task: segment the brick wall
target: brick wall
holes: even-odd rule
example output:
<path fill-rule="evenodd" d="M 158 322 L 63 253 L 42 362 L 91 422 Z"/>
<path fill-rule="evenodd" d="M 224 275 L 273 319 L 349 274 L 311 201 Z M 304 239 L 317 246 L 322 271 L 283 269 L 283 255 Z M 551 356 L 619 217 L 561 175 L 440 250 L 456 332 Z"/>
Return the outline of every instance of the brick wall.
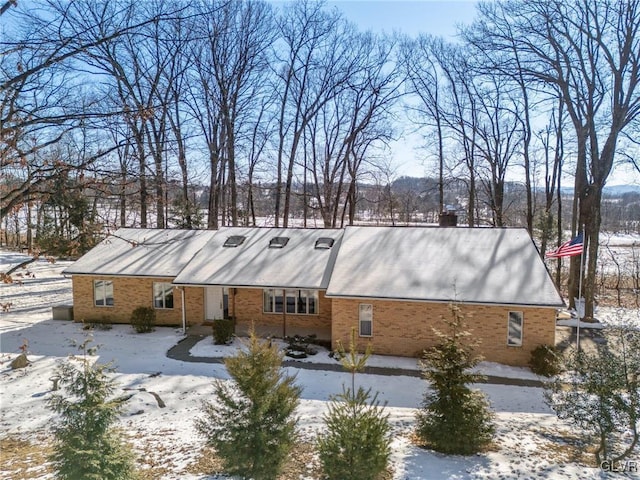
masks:
<path fill-rule="evenodd" d="M 129 323 L 132 311 L 139 306 L 153 307 L 153 282 L 170 282 L 171 280 L 164 278 L 144 278 L 83 276 L 73 275 L 72 280 L 74 317 L 76 321 L 107 321 L 113 323 Z M 185 287 L 186 316 L 187 324 L 201 324 L 204 317 L 204 289 L 197 287 Z M 182 302 L 180 290 L 174 286 L 174 309 L 156 309 L 156 324 L 161 325 L 182 325 Z M 112 280 L 114 289 L 114 306 L 94 306 L 93 280 Z"/>
<path fill-rule="evenodd" d="M 256 326 L 272 328 L 275 334 L 282 335 L 283 313 L 263 313 L 263 289 L 241 289 L 237 288 L 230 291 L 229 306 L 230 314 L 235 318 L 238 330 L 243 331 L 247 329 L 253 321 Z M 331 321 L 332 301 L 324 296 L 324 292 L 319 291 L 319 313 L 315 315 L 304 315 L 286 314 L 287 334 L 304 333 L 311 333 L 316 331 L 319 338 L 329 338 L 331 327 Z"/>
<path fill-rule="evenodd" d="M 437 343 L 438 340 L 431 327 L 443 329 L 447 326 L 440 321 L 441 317 L 452 318 L 447 304 L 373 300 L 333 299 L 332 343 L 334 347 L 339 339 L 344 344 L 348 344 L 351 329 L 355 328 L 358 333 L 358 316 L 360 303 L 373 304 L 373 336 L 369 338 L 360 338 L 360 345 L 364 346 L 367 342 L 371 342 L 374 353 L 403 356 L 418 356 L 422 350 Z M 530 353 L 538 344 L 555 344 L 555 308 L 530 308 L 474 305 L 461 305 L 462 312 L 466 317 L 466 321 L 473 338 L 480 341 L 477 351 L 487 360 L 512 365 L 527 365 L 530 357 Z M 508 311 L 523 311 L 523 346 L 507 346 Z"/>

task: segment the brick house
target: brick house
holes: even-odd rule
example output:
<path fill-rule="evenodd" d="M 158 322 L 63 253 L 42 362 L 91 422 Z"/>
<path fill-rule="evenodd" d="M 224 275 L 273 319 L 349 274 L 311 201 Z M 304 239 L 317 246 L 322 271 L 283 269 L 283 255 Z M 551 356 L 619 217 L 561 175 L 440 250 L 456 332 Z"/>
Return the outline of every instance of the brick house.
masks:
<path fill-rule="evenodd" d="M 526 365 L 531 350 L 540 344 L 554 344 L 556 309 L 564 304 L 527 232 L 523 229 L 407 227 L 369 227 L 351 226 L 344 229 L 290 229 L 223 227 L 216 231 L 120 229 L 63 272 L 73 278 L 74 316 L 76 320 L 128 323 L 131 311 L 142 304 L 157 309 L 158 324 L 187 326 L 206 323 L 217 318 L 234 318 L 237 333 L 243 333 L 253 324 L 257 331 L 281 336 L 312 333 L 334 344 L 347 339 L 354 328 L 362 343 L 371 343 L 377 354 L 415 356 L 437 341 L 433 331 L 442 316 L 449 316 L 448 305 L 452 300 L 459 304 L 486 360 L 515 365 Z"/>

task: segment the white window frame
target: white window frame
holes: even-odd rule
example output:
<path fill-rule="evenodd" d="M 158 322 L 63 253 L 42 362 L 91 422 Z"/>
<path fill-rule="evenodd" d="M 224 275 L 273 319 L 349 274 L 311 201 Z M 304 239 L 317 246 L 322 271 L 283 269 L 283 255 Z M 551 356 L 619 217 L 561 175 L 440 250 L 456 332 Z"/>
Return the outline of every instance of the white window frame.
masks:
<path fill-rule="evenodd" d="M 93 284 L 94 306 L 102 308 L 103 307 L 111 307 L 115 306 L 113 280 L 94 280 Z M 110 286 L 110 297 L 108 296 L 108 292 L 107 287 L 108 283 Z M 111 304 L 107 303 L 109 298 L 111 299 Z M 98 303 L 99 299 L 102 303 Z"/>
<path fill-rule="evenodd" d="M 173 285 L 169 282 L 153 282 L 153 291 L 152 289 L 153 296 L 152 300 L 153 304 L 153 308 L 159 310 L 172 310 L 175 305 L 175 297 L 173 293 Z M 160 306 L 156 305 L 156 300 L 160 291 L 157 289 L 161 289 L 162 294 L 161 301 L 162 305 Z M 167 306 L 167 293 L 169 290 L 171 292 L 172 302 L 172 306 Z"/>
<path fill-rule="evenodd" d="M 524 315 L 522 311 L 508 311 L 507 338 L 507 346 L 520 347 L 523 345 L 524 328 Z M 519 335 L 512 335 L 512 329 L 516 334 L 519 330 Z"/>
<path fill-rule="evenodd" d="M 288 315 L 319 315 L 319 295 L 318 290 L 308 289 L 263 289 L 263 313 L 268 314 L 282 314 L 283 310 L 277 310 L 276 301 L 276 297 L 282 296 L 282 307 Z M 289 311 L 287 298 L 294 298 L 293 304 L 294 311 Z M 301 292 L 306 292 L 304 308 L 301 308 L 301 302 L 302 297 Z M 310 306 L 313 304 L 316 310 L 310 313 Z"/>
<path fill-rule="evenodd" d="M 368 338 L 373 337 L 373 304 L 359 304 L 358 317 L 358 326 L 359 336 Z M 366 322 L 370 323 L 369 334 L 363 334 L 362 325 Z"/>

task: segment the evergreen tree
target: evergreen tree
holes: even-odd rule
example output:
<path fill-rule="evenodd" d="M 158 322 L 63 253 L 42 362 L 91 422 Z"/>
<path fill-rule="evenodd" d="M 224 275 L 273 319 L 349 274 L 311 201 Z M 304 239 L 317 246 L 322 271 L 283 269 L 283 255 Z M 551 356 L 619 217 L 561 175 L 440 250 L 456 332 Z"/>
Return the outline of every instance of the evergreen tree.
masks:
<path fill-rule="evenodd" d="M 349 353 L 345 353 L 340 344 L 338 349 L 342 365 L 352 374 L 352 389 L 343 389 L 343 393 L 333 397 L 329 405 L 329 411 L 324 417 L 327 432 L 320 435 L 318 441 L 318 452 L 325 475 L 330 480 L 375 480 L 387 469 L 390 453 L 390 432 L 389 415 L 384 412 L 384 407 L 379 404 L 376 393 L 371 399 L 371 390 L 365 390 L 360 387 L 355 391 L 355 373 L 364 369 L 371 351 L 368 347 L 363 355 L 358 354 L 355 343 L 355 331 L 352 331 Z"/>
<path fill-rule="evenodd" d="M 465 319 L 458 305 L 450 304 L 451 319 L 441 318 L 450 331 L 443 333 L 434 329 L 437 335 L 442 339 L 441 343 L 425 351 L 422 363 L 423 375 L 432 385 L 433 390 L 426 392 L 422 408 L 417 415 L 417 434 L 420 439 L 435 450 L 445 453 L 462 454 L 473 454 L 490 442 L 494 431 L 492 416 L 486 399 L 482 393 L 470 389 L 468 385 L 479 381 L 482 377 L 469 371 L 479 363 L 480 358 L 474 354 L 474 344 L 468 340 L 469 333 L 466 329 Z"/>
<path fill-rule="evenodd" d="M 233 383 L 218 381 L 215 385 L 216 402 L 204 402 L 204 416 L 196 421 L 197 430 L 206 437 L 209 445 L 213 446 L 222 460 L 227 473 L 257 480 L 272 480 L 276 478 L 296 439 L 296 419 L 293 414 L 299 402 L 301 389 L 294 384 L 295 377 L 286 375 L 282 367 L 283 355 L 276 346 L 259 340 L 253 331 L 244 350 L 224 361 Z"/>
<path fill-rule="evenodd" d="M 63 480 L 127 480 L 135 478 L 133 457 L 129 448 L 125 446 L 118 431 L 113 428 L 121 405 L 118 400 L 107 400 L 114 393 L 115 383 L 106 375 L 111 369 L 109 365 L 92 363 L 87 355 L 95 355 L 96 347 L 90 348 L 91 337 L 87 339 L 79 346 L 83 353 L 81 359 L 68 360 L 60 365 L 57 372 L 66 395 L 53 394 L 48 401 L 48 408 L 60 414 L 60 422 L 54 429 L 55 438 L 54 451 L 51 457 L 56 473 L 56 478 Z"/>

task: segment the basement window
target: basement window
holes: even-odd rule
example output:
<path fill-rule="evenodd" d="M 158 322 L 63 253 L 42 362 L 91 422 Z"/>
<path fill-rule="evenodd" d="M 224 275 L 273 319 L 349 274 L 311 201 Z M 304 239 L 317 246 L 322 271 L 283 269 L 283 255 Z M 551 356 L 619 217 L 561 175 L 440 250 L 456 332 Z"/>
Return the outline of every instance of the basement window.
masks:
<path fill-rule="evenodd" d="M 316 240 L 315 245 L 315 249 L 329 249 L 333 246 L 334 242 L 334 238 L 325 237 L 321 237 Z"/>
<path fill-rule="evenodd" d="M 288 241 L 289 241 L 289 237 L 274 237 L 270 240 L 269 244 L 269 248 L 282 248 L 287 245 Z"/>
<path fill-rule="evenodd" d="M 245 241 L 246 237 L 238 235 L 228 236 L 227 238 L 223 245 L 223 247 L 237 247 L 241 245 Z"/>

